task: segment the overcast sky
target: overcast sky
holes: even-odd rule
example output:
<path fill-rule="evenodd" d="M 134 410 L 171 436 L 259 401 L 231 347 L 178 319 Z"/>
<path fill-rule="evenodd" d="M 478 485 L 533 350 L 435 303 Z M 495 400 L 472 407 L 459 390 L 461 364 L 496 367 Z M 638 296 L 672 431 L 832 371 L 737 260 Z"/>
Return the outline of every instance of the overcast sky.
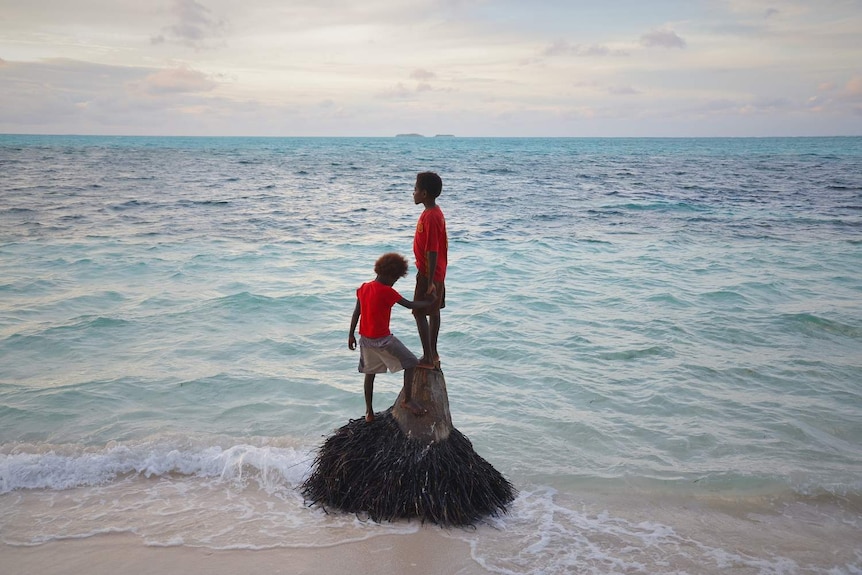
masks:
<path fill-rule="evenodd" d="M 121 0 L 0 0 L 0 133 L 315 136 L 388 136 L 404 132 L 474 136 L 741 136 L 862 135 L 862 0 Z"/>

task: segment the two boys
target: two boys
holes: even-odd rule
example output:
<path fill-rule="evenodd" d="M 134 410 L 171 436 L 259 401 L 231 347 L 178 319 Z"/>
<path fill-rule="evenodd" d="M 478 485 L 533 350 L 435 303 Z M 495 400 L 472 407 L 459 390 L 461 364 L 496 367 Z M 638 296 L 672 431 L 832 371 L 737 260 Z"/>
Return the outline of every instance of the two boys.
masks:
<path fill-rule="evenodd" d="M 351 322 L 348 344 L 350 350 L 356 349 L 355 329 L 358 322 L 360 326 L 360 352 L 359 371 L 365 374 L 366 421 L 371 422 L 375 418 L 372 406 L 373 384 L 376 373 L 404 371 L 404 390 L 402 406 L 417 416 L 425 413 L 425 409 L 412 399 L 412 381 L 415 367 L 431 369 L 440 367 L 437 343 L 440 326 L 440 311 L 445 305 L 445 280 L 448 246 L 444 215 L 435 201 L 442 191 L 442 180 L 435 172 L 422 172 L 417 175 L 413 196 L 415 204 L 424 204 L 424 209 L 418 220 L 413 245 L 417 271 L 414 301 L 406 300 L 392 287 L 397 280 L 407 274 L 408 265 L 404 257 L 394 253 L 385 254 L 375 262 L 375 281 L 364 283 L 357 291 L 357 300 Z M 418 359 L 390 332 L 389 325 L 392 308 L 396 303 L 413 310 L 423 350 L 423 357 Z"/>

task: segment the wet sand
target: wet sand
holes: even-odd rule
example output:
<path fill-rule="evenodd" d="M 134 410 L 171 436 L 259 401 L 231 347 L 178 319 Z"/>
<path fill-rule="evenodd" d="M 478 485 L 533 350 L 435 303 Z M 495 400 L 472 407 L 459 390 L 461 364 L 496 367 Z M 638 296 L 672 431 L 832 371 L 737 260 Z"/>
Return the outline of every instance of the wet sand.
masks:
<path fill-rule="evenodd" d="M 4 574 L 22 574 L 59 575 L 64 574 L 113 575 L 120 573 L 144 575 L 200 574 L 213 575 L 292 574 L 389 573 L 416 573 L 436 575 L 483 575 L 489 573 L 471 559 L 467 543 L 445 537 L 438 529 L 428 527 L 413 534 L 393 536 L 379 536 L 364 541 L 319 548 L 285 548 L 261 550 L 215 550 L 203 548 L 146 546 L 139 537 L 129 534 L 110 534 L 81 539 L 48 542 L 40 545 L 23 547 L 0 545 L 0 562 Z"/>

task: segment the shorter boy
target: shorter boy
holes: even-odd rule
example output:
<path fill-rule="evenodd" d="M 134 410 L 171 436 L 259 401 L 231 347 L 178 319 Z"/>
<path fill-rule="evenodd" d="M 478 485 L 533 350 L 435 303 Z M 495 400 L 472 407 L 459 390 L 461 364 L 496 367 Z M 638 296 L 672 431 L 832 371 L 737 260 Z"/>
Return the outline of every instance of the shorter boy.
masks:
<path fill-rule="evenodd" d="M 412 385 L 414 369 L 420 361 L 390 331 L 391 310 L 395 303 L 411 309 L 425 307 L 434 301 L 408 301 L 391 286 L 408 273 L 408 261 L 398 253 L 386 253 L 376 261 L 374 270 L 377 275 L 374 281 L 363 283 L 357 290 L 357 299 L 350 326 L 348 346 L 351 351 L 356 348 L 355 328 L 360 319 L 360 350 L 359 371 L 365 374 L 364 389 L 366 408 L 365 421 L 371 423 L 374 419 L 374 412 L 372 407 L 373 385 L 376 373 L 404 371 L 403 395 L 402 406 L 415 415 L 422 415 L 428 411 L 412 401 Z"/>

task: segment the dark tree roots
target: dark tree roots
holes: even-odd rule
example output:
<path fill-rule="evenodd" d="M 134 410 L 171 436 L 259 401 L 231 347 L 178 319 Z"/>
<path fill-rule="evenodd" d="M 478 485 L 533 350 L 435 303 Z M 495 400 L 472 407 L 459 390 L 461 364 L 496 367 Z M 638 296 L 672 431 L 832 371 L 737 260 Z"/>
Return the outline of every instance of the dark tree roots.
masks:
<path fill-rule="evenodd" d="M 307 502 L 348 512 L 362 514 L 377 522 L 414 518 L 444 526 L 471 526 L 484 517 L 506 513 L 508 504 L 515 498 L 516 490 L 492 465 L 476 454 L 469 439 L 453 427 L 445 439 L 430 442 L 408 436 L 401 430 L 390 408 L 368 423 L 361 419 L 352 420 L 325 440 L 314 462 L 312 474 L 303 483 L 301 490 Z"/>

